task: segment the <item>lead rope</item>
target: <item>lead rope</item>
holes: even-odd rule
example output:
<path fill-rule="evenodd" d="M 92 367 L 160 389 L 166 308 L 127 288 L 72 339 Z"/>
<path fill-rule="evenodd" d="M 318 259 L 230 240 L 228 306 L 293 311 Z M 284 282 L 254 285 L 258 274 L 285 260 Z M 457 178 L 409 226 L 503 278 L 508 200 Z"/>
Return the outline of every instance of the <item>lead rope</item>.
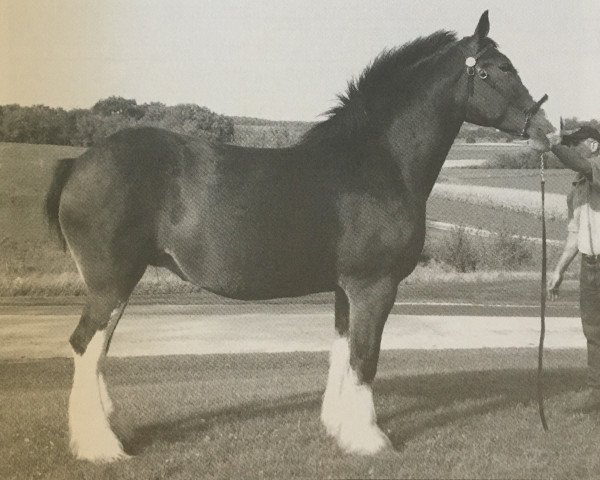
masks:
<path fill-rule="evenodd" d="M 540 173 L 541 195 L 542 234 L 542 264 L 541 287 L 541 306 L 540 315 L 541 323 L 538 354 L 537 387 L 537 398 L 540 418 L 544 431 L 548 431 L 548 427 L 545 416 L 544 409 L 543 384 L 543 351 L 545 335 L 545 319 L 547 278 L 546 265 L 547 261 L 546 234 L 545 211 L 545 183 L 544 172 L 545 154 L 540 154 Z"/>

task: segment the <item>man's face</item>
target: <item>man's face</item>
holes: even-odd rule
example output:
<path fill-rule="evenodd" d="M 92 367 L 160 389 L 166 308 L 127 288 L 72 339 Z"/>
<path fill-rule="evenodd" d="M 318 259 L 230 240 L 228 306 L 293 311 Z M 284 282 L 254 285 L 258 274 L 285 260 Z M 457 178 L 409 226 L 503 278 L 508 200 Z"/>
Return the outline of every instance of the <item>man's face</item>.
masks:
<path fill-rule="evenodd" d="M 593 156 L 597 156 L 599 153 L 599 146 L 600 146 L 599 142 L 593 139 L 589 138 L 579 143 L 575 148 L 585 158 L 589 158 Z"/>

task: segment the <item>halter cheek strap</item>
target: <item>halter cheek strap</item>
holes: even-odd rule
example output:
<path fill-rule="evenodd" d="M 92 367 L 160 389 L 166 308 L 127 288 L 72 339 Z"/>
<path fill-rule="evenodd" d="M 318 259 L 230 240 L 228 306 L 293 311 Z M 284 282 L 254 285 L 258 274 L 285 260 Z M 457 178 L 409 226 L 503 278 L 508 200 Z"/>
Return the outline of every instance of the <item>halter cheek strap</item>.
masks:
<path fill-rule="evenodd" d="M 476 74 L 482 79 L 487 79 L 487 72 L 481 67 L 477 65 L 478 59 L 487 51 L 492 48 L 492 44 L 488 44 L 488 45 L 478 52 L 473 56 L 467 56 L 465 61 L 467 77 L 467 86 L 468 96 L 471 97 L 474 92 L 474 79 Z"/>

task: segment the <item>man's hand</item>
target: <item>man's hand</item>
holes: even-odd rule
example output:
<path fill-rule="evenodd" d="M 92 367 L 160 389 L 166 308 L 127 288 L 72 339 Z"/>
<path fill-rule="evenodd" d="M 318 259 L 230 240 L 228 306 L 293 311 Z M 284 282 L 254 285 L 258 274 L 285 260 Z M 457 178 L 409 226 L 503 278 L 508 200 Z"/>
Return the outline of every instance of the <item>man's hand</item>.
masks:
<path fill-rule="evenodd" d="M 555 271 L 552 276 L 548 282 L 547 287 L 547 298 L 552 301 L 558 299 L 559 295 L 559 287 L 562 282 L 563 278 L 563 273 Z"/>
<path fill-rule="evenodd" d="M 552 147 L 561 143 L 561 140 L 564 133 L 564 124 L 561 116 L 558 129 L 554 125 L 554 133 L 548 135 L 540 129 L 533 129 L 529 132 L 530 138 L 528 143 L 530 147 L 540 153 L 544 153 L 550 151 Z"/>
<path fill-rule="evenodd" d="M 531 134 L 530 138 L 528 143 L 531 148 L 540 153 L 545 153 L 551 149 L 551 145 L 550 141 L 545 134 L 537 130 Z"/>

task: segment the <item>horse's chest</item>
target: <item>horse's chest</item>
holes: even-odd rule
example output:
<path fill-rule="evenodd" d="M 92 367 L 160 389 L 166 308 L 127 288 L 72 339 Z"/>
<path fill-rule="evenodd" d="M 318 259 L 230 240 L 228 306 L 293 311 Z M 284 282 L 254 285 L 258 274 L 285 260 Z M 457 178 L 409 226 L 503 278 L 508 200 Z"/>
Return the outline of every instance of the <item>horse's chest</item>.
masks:
<path fill-rule="evenodd" d="M 414 258 L 419 256 L 423 243 L 425 229 L 424 215 L 418 215 L 406 205 L 401 205 L 392 207 L 386 206 L 372 205 L 358 209 L 343 219 L 343 233 L 340 243 L 340 264 L 351 269 L 369 270 L 373 268 L 389 270 L 395 270 L 398 263 L 404 264 Z"/>

